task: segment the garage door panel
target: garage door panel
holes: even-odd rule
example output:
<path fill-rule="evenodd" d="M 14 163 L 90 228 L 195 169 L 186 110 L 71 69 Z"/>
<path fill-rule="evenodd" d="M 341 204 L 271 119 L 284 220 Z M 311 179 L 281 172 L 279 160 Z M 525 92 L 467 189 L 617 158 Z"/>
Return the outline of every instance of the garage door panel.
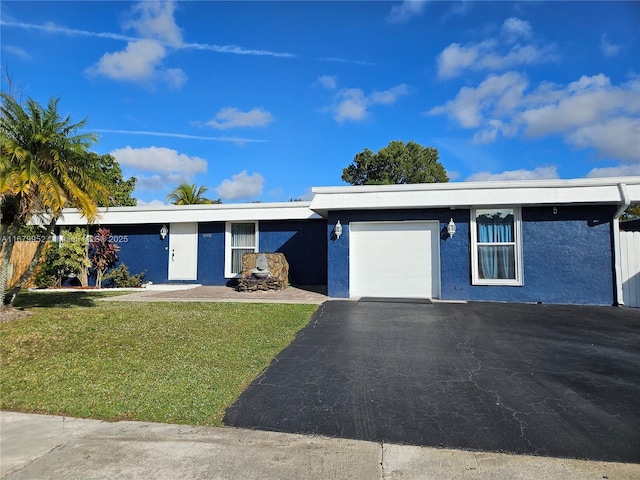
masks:
<path fill-rule="evenodd" d="M 368 222 L 364 223 L 351 223 L 350 229 L 350 293 L 352 297 L 372 296 L 385 297 L 437 297 L 439 293 L 438 237 L 439 223 L 435 222 Z"/>

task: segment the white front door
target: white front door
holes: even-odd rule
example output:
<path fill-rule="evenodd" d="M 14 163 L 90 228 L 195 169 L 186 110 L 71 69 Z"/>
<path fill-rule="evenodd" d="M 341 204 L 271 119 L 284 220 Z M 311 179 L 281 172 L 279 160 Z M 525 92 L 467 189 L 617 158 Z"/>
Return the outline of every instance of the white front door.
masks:
<path fill-rule="evenodd" d="M 197 264 L 198 232 L 197 223 L 173 223 L 170 225 L 169 242 L 169 259 L 168 280 L 197 280 Z"/>
<path fill-rule="evenodd" d="M 405 221 L 403 222 L 361 222 L 351 223 L 349 227 L 350 245 L 349 277 L 351 297 L 423 298 L 438 298 L 440 277 L 439 256 L 439 221 Z"/>

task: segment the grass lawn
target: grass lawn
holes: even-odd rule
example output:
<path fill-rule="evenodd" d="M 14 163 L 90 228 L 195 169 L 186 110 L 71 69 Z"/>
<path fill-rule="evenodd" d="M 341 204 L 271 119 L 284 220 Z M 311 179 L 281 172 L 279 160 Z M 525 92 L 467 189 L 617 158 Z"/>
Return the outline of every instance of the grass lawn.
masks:
<path fill-rule="evenodd" d="M 110 420 L 134 420 L 220 426 L 225 411 L 248 385 L 293 338 L 308 321 L 317 305 L 234 303 L 211 303 L 119 302 L 95 301 L 101 294 L 80 292 L 58 293 L 23 292 L 14 304 L 33 312 L 28 318 L 0 323 L 0 408 L 7 410 L 43 413 Z"/>

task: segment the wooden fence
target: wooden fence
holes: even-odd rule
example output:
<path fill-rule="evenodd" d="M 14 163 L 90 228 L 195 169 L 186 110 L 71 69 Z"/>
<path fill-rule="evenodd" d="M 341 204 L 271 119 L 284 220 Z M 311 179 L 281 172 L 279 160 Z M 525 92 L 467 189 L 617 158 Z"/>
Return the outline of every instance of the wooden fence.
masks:
<path fill-rule="evenodd" d="M 34 255 L 39 244 L 37 241 L 20 241 L 15 243 L 13 249 L 10 261 L 9 271 L 10 279 L 8 284 L 8 288 L 12 288 L 27 269 Z M 36 286 L 33 281 L 34 275 L 24 284 L 27 288 Z M 43 256 L 50 243 L 48 241 L 43 250 Z M 0 248 L 0 255 L 2 251 Z"/>

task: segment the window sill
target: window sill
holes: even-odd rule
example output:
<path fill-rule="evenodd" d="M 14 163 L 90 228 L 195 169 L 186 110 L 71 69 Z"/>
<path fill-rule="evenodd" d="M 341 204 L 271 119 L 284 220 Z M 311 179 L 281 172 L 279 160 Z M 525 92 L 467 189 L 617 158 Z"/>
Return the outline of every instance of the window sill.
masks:
<path fill-rule="evenodd" d="M 479 280 L 471 282 L 473 286 L 512 286 L 521 287 L 523 286 L 523 282 L 515 280 L 493 280 L 495 281 L 487 280 Z"/>

